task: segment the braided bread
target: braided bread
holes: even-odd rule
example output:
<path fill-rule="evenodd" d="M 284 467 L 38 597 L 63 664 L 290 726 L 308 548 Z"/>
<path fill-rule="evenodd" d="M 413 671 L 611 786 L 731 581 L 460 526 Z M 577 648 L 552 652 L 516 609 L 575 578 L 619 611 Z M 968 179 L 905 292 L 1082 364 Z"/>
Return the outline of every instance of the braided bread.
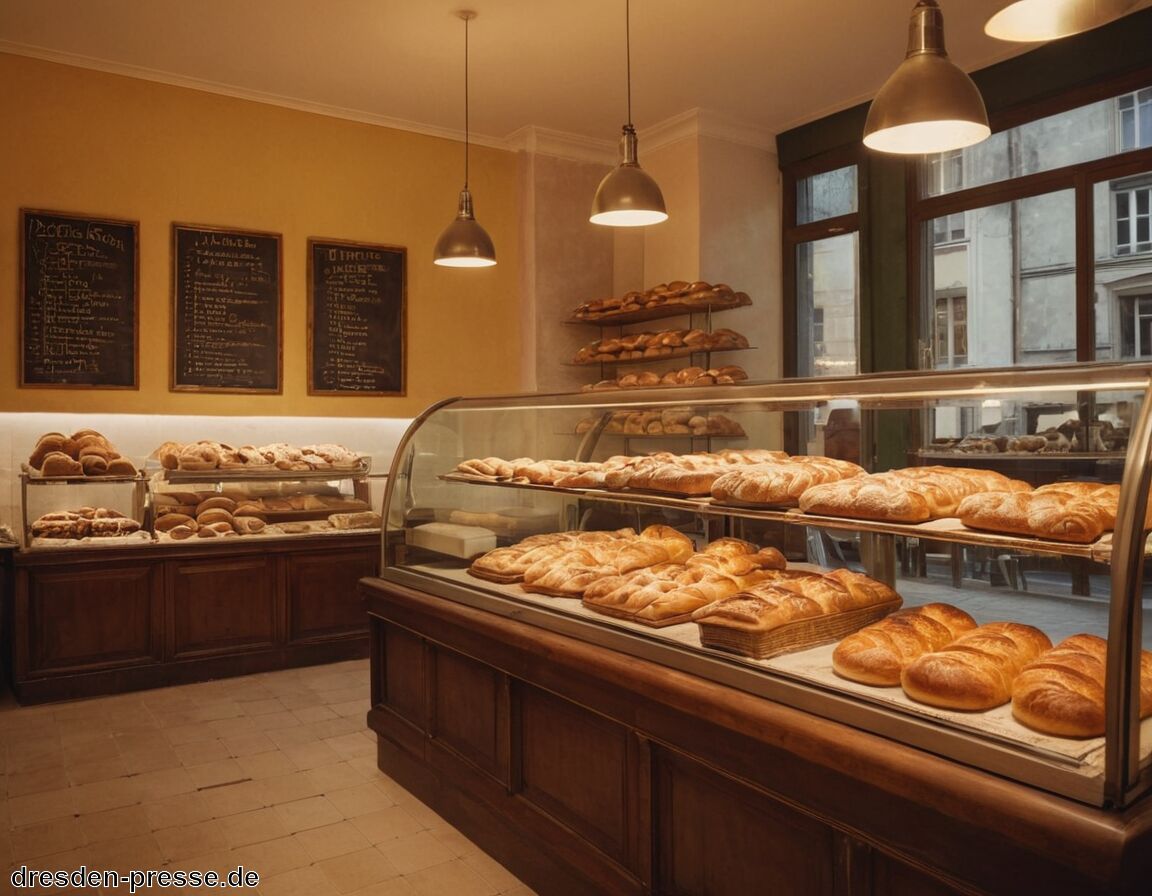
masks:
<path fill-rule="evenodd" d="M 922 654 L 940 649 L 963 633 L 976 627 L 976 623 L 969 614 L 949 604 L 934 603 L 899 611 L 848 636 L 837 645 L 832 656 L 834 673 L 848 679 L 873 686 L 899 686 L 902 669 Z"/>

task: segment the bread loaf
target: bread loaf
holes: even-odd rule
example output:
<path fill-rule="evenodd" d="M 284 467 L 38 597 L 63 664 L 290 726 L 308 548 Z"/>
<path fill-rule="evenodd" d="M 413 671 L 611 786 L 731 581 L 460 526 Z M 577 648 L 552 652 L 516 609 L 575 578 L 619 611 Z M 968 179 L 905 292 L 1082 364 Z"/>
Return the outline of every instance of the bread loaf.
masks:
<path fill-rule="evenodd" d="M 965 632 L 977 627 L 969 614 L 949 604 L 932 603 L 918 607 L 903 609 L 844 638 L 833 651 L 833 672 L 847 679 L 874 686 L 899 686 L 903 669 L 922 654 L 938 650 Z"/>
<path fill-rule="evenodd" d="M 1065 737 L 1082 738 L 1104 735 L 1105 726 L 1105 685 L 1107 641 L 1094 635 L 1076 634 L 1064 640 L 1024 668 L 1012 686 L 1012 712 L 1017 721 L 1042 733 Z M 1140 660 L 1140 718 L 1152 716 L 1152 653 L 1142 650 Z"/>
<path fill-rule="evenodd" d="M 1011 697 L 1013 682 L 1022 669 L 1051 647 L 1051 643 L 1043 632 L 1031 626 L 1013 622 L 992 622 L 971 630 L 937 651 L 921 655 L 904 669 L 900 680 L 904 691 L 913 700 L 942 708 L 971 711 L 987 710 L 1008 702 Z"/>
<path fill-rule="evenodd" d="M 965 499 L 957 509 L 957 515 L 964 525 L 974 528 L 1006 533 L 1042 537 L 1066 542 L 1087 544 L 1096 540 L 1114 523 L 1115 512 L 1088 498 L 1080 498 L 1058 491 L 1021 493 L 990 493 L 973 495 Z"/>
<path fill-rule="evenodd" d="M 838 481 L 863 474 L 863 468 L 853 463 L 824 457 L 795 456 L 768 463 L 742 467 L 722 475 L 713 482 L 711 492 L 713 499 L 722 502 L 734 501 L 770 505 L 795 505 L 802 494 L 811 487 L 822 483 Z"/>

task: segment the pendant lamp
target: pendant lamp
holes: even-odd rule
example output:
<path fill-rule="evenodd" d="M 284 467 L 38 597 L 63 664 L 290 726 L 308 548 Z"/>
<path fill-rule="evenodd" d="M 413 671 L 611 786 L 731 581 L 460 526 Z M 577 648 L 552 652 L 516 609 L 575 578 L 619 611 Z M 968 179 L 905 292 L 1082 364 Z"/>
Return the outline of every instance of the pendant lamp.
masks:
<path fill-rule="evenodd" d="M 639 166 L 637 151 L 637 137 L 631 114 L 630 15 L 630 0 L 625 0 L 626 12 L 627 120 L 624 126 L 620 145 L 621 161 L 600 183 L 593 200 L 590 222 L 603 225 L 629 227 L 656 224 L 668 218 L 661 190 L 652 177 Z"/>
<path fill-rule="evenodd" d="M 458 267 L 485 267 L 497 264 L 493 242 L 482 226 L 475 220 L 471 193 L 468 188 L 469 136 L 468 59 L 468 22 L 478 14 L 470 10 L 461 10 L 455 14 L 465 22 L 465 167 L 464 186 L 460 193 L 457 216 L 444 230 L 437 241 L 434 251 L 434 263 L 441 266 Z"/>
<path fill-rule="evenodd" d="M 1135 4 L 1135 0 L 1018 0 L 1011 3 L 990 18 L 983 29 L 989 36 L 1003 40 L 1023 42 L 1051 40 L 1093 29 L 1118 17 Z"/>
<path fill-rule="evenodd" d="M 907 57 L 879 90 L 868 112 L 863 141 L 869 148 L 884 152 L 907 154 L 937 153 L 972 145 L 988 137 L 990 130 L 982 97 L 970 78 L 948 58 L 944 45 L 943 16 L 936 0 L 919 0 L 911 14 Z"/>

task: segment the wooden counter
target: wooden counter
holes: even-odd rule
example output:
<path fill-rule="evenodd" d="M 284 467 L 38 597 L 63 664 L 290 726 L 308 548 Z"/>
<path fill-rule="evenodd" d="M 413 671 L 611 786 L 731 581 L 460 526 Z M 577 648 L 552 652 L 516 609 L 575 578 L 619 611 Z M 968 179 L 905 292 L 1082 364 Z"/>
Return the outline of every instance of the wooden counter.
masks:
<path fill-rule="evenodd" d="M 377 732 L 379 765 L 545 896 L 556 894 L 622 894 L 856 896 L 1043 893 L 1047 896 L 1146 895 L 1152 876 L 1152 799 L 1119 813 L 1093 808 L 665 666 L 380 579 L 361 582 L 371 624 L 372 702 L 368 723 Z"/>
<path fill-rule="evenodd" d="M 210 544 L 151 544 L 119 548 L 41 548 L 18 552 L 14 559 L 14 582 L 6 616 L 10 643 L 13 693 L 22 704 L 69 699 L 367 656 L 367 620 L 355 583 L 378 570 L 380 534 L 369 531 L 346 535 L 302 536 L 277 539 L 237 538 Z"/>

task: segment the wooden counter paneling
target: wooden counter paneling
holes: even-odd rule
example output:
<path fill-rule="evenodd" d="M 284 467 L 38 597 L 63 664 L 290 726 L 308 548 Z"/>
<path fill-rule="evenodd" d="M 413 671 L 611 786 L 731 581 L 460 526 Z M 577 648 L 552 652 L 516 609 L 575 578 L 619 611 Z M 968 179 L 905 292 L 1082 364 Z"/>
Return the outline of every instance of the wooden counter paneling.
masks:
<path fill-rule="evenodd" d="M 379 765 L 546 896 L 565 894 L 672 894 L 690 896 L 758 893 L 848 896 L 949 896 L 1041 892 L 1049 896 L 1144 896 L 1152 876 L 1152 800 L 1119 811 L 1093 808 L 750 694 L 538 627 L 377 579 L 361 584 L 371 618 L 374 686 L 369 722 L 379 737 Z M 503 786 L 436 733 L 456 729 L 471 743 L 489 743 L 488 719 L 502 727 L 509 744 L 510 786 Z M 498 685 L 471 688 L 464 699 L 439 693 L 458 684 L 466 668 Z M 425 672 L 446 655 L 461 673 L 438 678 Z M 502 694 L 509 695 L 508 713 L 491 703 Z"/>
<path fill-rule="evenodd" d="M 169 609 L 172 620 L 170 654 L 176 659 L 249 650 L 270 649 L 277 640 L 276 597 L 278 590 L 276 557 L 259 555 L 215 561 L 200 557 L 170 564 L 172 582 Z"/>

